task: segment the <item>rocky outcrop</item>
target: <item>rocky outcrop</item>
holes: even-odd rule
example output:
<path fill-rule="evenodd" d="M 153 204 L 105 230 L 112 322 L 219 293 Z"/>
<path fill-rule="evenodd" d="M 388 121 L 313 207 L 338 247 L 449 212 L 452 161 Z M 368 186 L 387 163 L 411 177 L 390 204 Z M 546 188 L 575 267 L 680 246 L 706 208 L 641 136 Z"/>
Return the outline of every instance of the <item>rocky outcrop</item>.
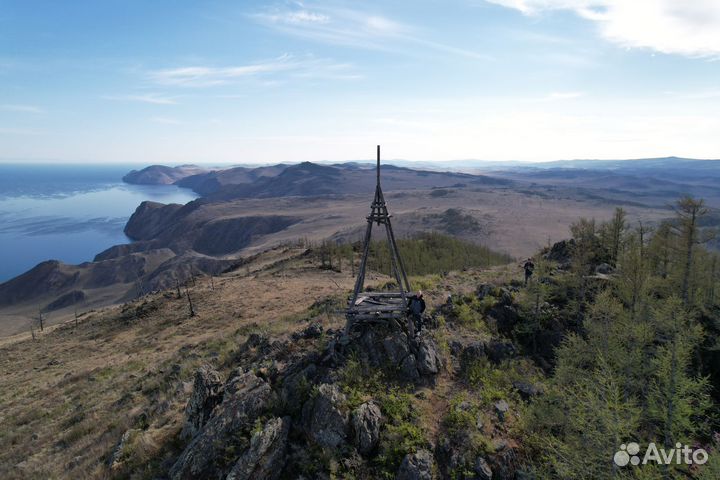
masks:
<path fill-rule="evenodd" d="M 411 340 L 404 332 L 388 331 L 379 328 L 365 329 L 348 349 L 358 355 L 364 364 L 393 371 L 406 380 L 416 380 L 424 376 L 432 376 L 438 373 L 442 367 L 442 362 L 437 344 L 428 331 L 423 331 Z"/>
<path fill-rule="evenodd" d="M 222 401 L 223 391 L 223 382 L 219 373 L 210 367 L 206 365 L 201 367 L 196 371 L 195 376 L 193 390 L 192 394 L 185 408 L 185 422 L 180 436 L 185 439 L 193 438 L 202 428 L 207 422 L 216 406 Z"/>
<path fill-rule="evenodd" d="M 310 440 L 324 448 L 336 448 L 345 443 L 348 437 L 349 417 L 346 405 L 347 399 L 336 384 L 321 384 L 317 390 L 317 395 L 306 402 L 302 410 L 303 426 L 306 433 Z"/>
<path fill-rule="evenodd" d="M 555 243 L 544 255 L 544 259 L 560 263 L 560 268 L 569 268 L 572 257 L 572 253 L 575 246 L 575 241 L 572 239 L 568 240 L 563 240 Z"/>
<path fill-rule="evenodd" d="M 493 473 L 491 468 L 487 461 L 483 457 L 479 456 L 476 460 L 474 467 L 475 479 L 478 480 L 492 480 Z"/>
<path fill-rule="evenodd" d="M 170 470 L 170 477 L 174 480 L 188 480 L 198 478 L 214 478 L 220 473 L 218 459 L 223 457 L 225 451 L 237 442 L 238 434 L 251 429 L 256 419 L 265 411 L 272 396 L 272 390 L 267 382 L 251 372 L 238 372 L 226 385 L 223 400 L 207 423 L 187 446 Z"/>
<path fill-rule="evenodd" d="M 360 453 L 366 455 L 371 453 L 376 447 L 379 440 L 380 432 L 380 428 L 383 420 L 381 411 L 378 405 L 371 401 L 361 404 L 352 414 L 352 425 L 354 432 L 354 442 Z"/>
<path fill-rule="evenodd" d="M 262 430 L 254 433 L 250 441 L 250 446 L 234 465 L 225 480 L 275 480 L 281 475 L 285 462 L 285 454 L 287 446 L 288 434 L 291 422 L 289 417 L 272 419 L 265 424 Z"/>
<path fill-rule="evenodd" d="M 439 350 L 437 344 L 431 336 L 425 333 L 423 333 L 416 338 L 415 343 L 415 356 L 417 360 L 417 368 L 420 375 L 432 375 L 436 374 L 440 371 L 442 364 L 442 360 L 439 354 Z"/>
<path fill-rule="evenodd" d="M 434 459 L 432 453 L 426 450 L 422 449 L 413 454 L 407 454 L 403 460 L 395 480 L 431 480 L 435 478 L 433 473 Z"/>

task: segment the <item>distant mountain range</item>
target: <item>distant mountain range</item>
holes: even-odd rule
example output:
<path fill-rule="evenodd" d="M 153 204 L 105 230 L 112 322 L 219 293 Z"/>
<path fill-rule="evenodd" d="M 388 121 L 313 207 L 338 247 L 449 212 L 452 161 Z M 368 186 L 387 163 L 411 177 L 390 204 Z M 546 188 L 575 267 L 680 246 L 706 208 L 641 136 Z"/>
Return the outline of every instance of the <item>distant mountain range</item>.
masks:
<path fill-rule="evenodd" d="M 191 165 L 176 167 L 155 165 L 126 174 L 124 182 L 142 184 L 171 184 L 195 190 L 202 197 L 185 205 L 142 202 L 125 226 L 125 232 L 135 242 L 109 248 L 95 257 L 94 261 L 75 266 L 53 261 L 41 263 L 26 273 L 0 285 L 0 314 L 21 319 L 38 312 L 38 306 L 47 311 L 71 312 L 76 300 L 93 307 L 126 301 L 144 292 L 167 288 L 200 274 L 216 275 L 241 263 L 245 257 L 301 239 L 317 242 L 327 239 L 354 241 L 360 237 L 375 186 L 376 174 L 373 163 L 318 164 L 306 162 L 255 167 L 239 166 L 222 169 L 206 169 Z M 625 207 L 632 217 L 653 222 L 671 215 L 667 205 L 685 194 L 705 198 L 710 207 L 720 208 L 720 160 L 702 161 L 670 157 L 666 158 L 620 161 L 597 160 L 475 166 L 469 161 L 461 171 L 443 171 L 386 164 L 382 166 L 382 185 L 391 208 L 398 236 L 433 230 L 452 234 L 516 256 L 530 254 L 549 241 L 567 237 L 569 224 L 581 216 L 607 219 L 617 205 Z M 720 216 L 716 209 L 709 218 L 718 223 Z M 0 332 L 16 329 L 0 325 Z"/>
<path fill-rule="evenodd" d="M 308 162 L 292 165 L 282 164 L 252 168 L 240 167 L 190 174 L 187 167 L 177 167 L 151 166 L 127 176 L 122 180 L 128 183 L 136 183 L 140 179 L 145 182 L 156 177 L 159 183 L 164 183 L 167 178 L 177 178 L 173 183 L 182 187 L 190 188 L 202 196 L 212 200 L 228 200 L 242 198 L 263 198 L 295 196 L 342 195 L 373 191 L 376 179 L 374 165 L 354 163 L 324 165 Z M 389 190 L 399 190 L 449 187 L 457 185 L 509 185 L 512 181 L 475 174 L 418 170 L 390 165 L 382 165 L 382 184 Z"/>

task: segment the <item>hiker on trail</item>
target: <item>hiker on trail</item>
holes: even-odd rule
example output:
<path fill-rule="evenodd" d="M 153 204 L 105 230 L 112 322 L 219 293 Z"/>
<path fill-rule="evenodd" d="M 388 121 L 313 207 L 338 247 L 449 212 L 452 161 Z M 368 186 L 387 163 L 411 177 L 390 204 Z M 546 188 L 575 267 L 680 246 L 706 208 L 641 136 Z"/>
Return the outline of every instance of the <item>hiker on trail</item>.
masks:
<path fill-rule="evenodd" d="M 531 258 L 528 258 L 524 264 L 523 266 L 525 274 L 525 286 L 527 286 L 529 280 L 532 276 L 534 271 L 535 265 L 532 260 Z"/>
<path fill-rule="evenodd" d="M 423 292 L 419 290 L 416 294 L 409 298 L 407 308 L 408 306 L 408 329 L 411 336 L 414 336 L 417 326 L 417 331 L 420 331 L 422 327 L 422 315 L 425 310 L 426 306 L 423 296 Z"/>

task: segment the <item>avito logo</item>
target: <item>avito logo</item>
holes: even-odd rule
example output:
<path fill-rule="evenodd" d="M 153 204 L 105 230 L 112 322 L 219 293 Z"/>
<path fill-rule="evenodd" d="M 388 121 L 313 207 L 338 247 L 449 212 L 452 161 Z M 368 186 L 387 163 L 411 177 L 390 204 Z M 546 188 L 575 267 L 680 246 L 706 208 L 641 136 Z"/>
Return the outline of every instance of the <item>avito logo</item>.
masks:
<path fill-rule="evenodd" d="M 617 466 L 623 467 L 629 464 L 636 466 L 641 464 L 644 465 L 653 462 L 659 465 L 682 464 L 692 465 L 693 464 L 701 465 L 706 463 L 708 459 L 708 453 L 702 448 L 695 449 L 677 442 L 675 448 L 667 450 L 663 448 L 658 448 L 655 443 L 649 443 L 647 448 L 641 459 L 640 452 L 640 446 L 634 442 L 629 443 L 620 445 L 619 449 L 614 455 L 613 460 Z"/>

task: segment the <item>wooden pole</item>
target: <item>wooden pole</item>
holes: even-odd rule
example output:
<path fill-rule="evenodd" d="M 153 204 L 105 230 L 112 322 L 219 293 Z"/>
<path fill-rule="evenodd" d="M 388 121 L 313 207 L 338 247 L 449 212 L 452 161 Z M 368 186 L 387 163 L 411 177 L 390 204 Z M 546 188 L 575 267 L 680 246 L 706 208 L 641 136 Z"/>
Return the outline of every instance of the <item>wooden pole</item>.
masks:
<path fill-rule="evenodd" d="M 377 145 L 377 167 L 376 169 L 377 183 L 378 188 L 380 185 L 380 145 Z"/>
<path fill-rule="evenodd" d="M 186 285 L 186 294 L 189 306 L 189 311 L 190 317 L 192 317 L 196 316 L 196 314 L 189 291 L 189 290 Z"/>

